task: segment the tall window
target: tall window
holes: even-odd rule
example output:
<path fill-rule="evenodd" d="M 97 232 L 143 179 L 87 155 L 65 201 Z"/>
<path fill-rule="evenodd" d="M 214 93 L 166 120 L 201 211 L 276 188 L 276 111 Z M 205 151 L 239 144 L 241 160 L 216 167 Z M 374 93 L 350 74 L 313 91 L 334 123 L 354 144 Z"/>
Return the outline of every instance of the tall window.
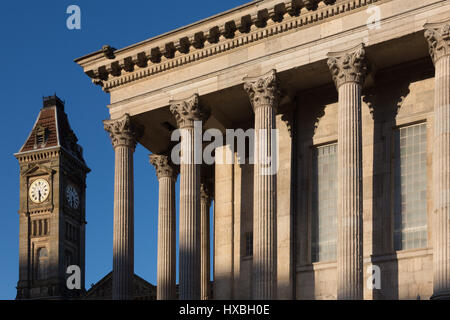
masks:
<path fill-rule="evenodd" d="M 40 279 L 45 279 L 47 278 L 48 264 L 48 254 L 47 249 L 44 247 L 38 250 L 37 259 L 37 278 Z"/>
<path fill-rule="evenodd" d="M 395 133 L 395 168 L 394 172 L 395 182 L 394 229 L 394 246 L 395 250 L 404 250 L 418 248 L 422 248 L 427 246 L 427 180 L 426 173 L 427 167 L 426 163 L 427 153 L 426 155 L 427 144 L 426 124 L 419 124 L 397 129 Z"/>
<path fill-rule="evenodd" d="M 312 226 L 311 256 L 313 262 L 336 260 L 337 242 L 337 144 L 332 144 L 315 148 L 313 152 L 312 185 Z"/>

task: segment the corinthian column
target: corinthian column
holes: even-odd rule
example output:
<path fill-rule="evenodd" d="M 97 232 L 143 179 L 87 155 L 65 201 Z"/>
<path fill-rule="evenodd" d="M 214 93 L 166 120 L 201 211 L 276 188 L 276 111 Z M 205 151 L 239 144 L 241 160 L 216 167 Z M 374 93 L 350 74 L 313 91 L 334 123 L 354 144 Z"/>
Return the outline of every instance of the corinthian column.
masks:
<path fill-rule="evenodd" d="M 114 300 L 124 300 L 133 299 L 134 256 L 134 192 L 133 169 L 133 155 L 137 141 L 140 137 L 143 131 L 141 128 L 133 124 L 129 115 L 127 114 L 116 120 L 104 120 L 104 129 L 110 133 L 110 137 L 115 151 L 115 172 L 114 195 L 114 222 L 113 265 L 113 281 L 112 296 Z"/>
<path fill-rule="evenodd" d="M 158 229 L 158 240 L 157 273 L 157 300 L 172 300 L 176 299 L 176 236 L 175 232 L 176 228 L 175 207 L 175 184 L 178 173 L 176 168 L 171 162 L 169 156 L 152 154 L 150 157 L 150 162 L 155 168 L 159 183 Z"/>
<path fill-rule="evenodd" d="M 433 282 L 434 287 L 432 299 L 450 299 L 450 44 L 450 19 L 444 22 L 427 24 L 425 26 L 425 36 L 429 43 L 430 53 L 435 66 L 435 97 L 434 120 L 433 159 L 433 197 L 434 210 L 433 247 L 434 251 L 433 256 Z"/>
<path fill-rule="evenodd" d="M 338 290 L 337 295 L 338 299 L 352 300 L 363 299 L 363 229 L 362 190 L 362 163 L 361 90 L 366 74 L 365 54 L 364 45 L 343 52 L 329 53 L 328 65 L 337 89 L 339 98 L 338 117 L 338 232 L 337 255 Z"/>
<path fill-rule="evenodd" d="M 276 191 L 277 149 L 276 136 L 274 132 L 276 125 L 275 117 L 279 100 L 279 88 L 275 69 L 260 77 L 244 79 L 244 87 L 248 94 L 255 113 L 255 140 L 254 189 L 253 236 L 254 240 L 253 257 L 253 298 L 259 300 L 276 298 L 277 260 L 276 249 L 277 240 L 276 233 Z"/>
<path fill-rule="evenodd" d="M 199 151 L 201 152 L 202 143 L 195 136 L 194 125 L 194 121 L 206 121 L 210 113 L 202 107 L 199 102 L 199 97 L 196 93 L 195 95 L 185 100 L 171 101 L 171 105 L 170 110 L 176 119 L 178 126 L 181 130 L 181 152 L 180 175 L 180 230 L 179 241 L 180 263 L 179 271 L 180 291 L 180 299 L 185 300 L 200 299 L 200 263 L 201 259 L 200 232 L 200 159 L 196 159 L 195 155 Z"/>
<path fill-rule="evenodd" d="M 201 300 L 210 300 L 210 231 L 210 224 L 209 213 L 211 202 L 211 189 L 208 184 L 205 182 L 201 184 L 201 252 Z"/>

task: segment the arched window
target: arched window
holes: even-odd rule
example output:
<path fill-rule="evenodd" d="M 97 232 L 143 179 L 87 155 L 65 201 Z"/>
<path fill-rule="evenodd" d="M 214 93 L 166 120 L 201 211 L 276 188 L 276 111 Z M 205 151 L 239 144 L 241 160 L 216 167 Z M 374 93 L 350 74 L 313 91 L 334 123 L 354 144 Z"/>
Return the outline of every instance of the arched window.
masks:
<path fill-rule="evenodd" d="M 43 247 L 38 250 L 37 259 L 37 279 L 45 279 L 47 278 L 48 266 L 48 253 L 47 248 Z"/>

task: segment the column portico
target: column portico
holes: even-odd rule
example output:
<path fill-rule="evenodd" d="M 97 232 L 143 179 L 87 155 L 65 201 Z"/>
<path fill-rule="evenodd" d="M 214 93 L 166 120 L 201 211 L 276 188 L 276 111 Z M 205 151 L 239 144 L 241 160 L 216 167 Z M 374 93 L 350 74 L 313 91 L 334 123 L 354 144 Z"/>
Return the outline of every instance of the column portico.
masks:
<path fill-rule="evenodd" d="M 433 247 L 434 251 L 433 256 L 433 294 L 432 299 L 450 299 L 450 20 L 436 23 L 430 23 L 425 25 L 425 36 L 428 42 L 431 56 L 435 67 L 435 96 L 434 119 L 433 160 L 433 202 L 434 206 L 433 211 Z"/>
<path fill-rule="evenodd" d="M 207 300 L 211 299 L 210 282 L 210 213 L 210 209 L 212 197 L 211 193 L 212 193 L 211 187 L 205 182 L 201 184 L 201 250 L 201 300 Z"/>
<path fill-rule="evenodd" d="M 364 45 L 346 51 L 333 53 L 328 53 L 328 64 L 337 89 L 339 98 L 338 115 L 338 226 L 337 267 L 338 281 L 337 288 L 337 298 L 343 300 L 354 300 L 363 299 L 363 219 L 362 196 L 362 142 L 361 103 L 361 90 L 367 70 Z"/>
<path fill-rule="evenodd" d="M 170 110 L 176 119 L 178 126 L 181 130 L 181 152 L 180 175 L 180 214 L 179 225 L 180 231 L 179 242 L 180 268 L 179 266 L 180 296 L 180 300 L 199 300 L 201 296 L 200 274 L 201 270 L 200 205 L 200 181 L 201 165 L 195 161 L 200 162 L 196 158 L 196 147 L 201 148 L 202 146 L 201 141 L 195 141 L 194 121 L 206 121 L 210 113 L 199 102 L 199 96 L 196 94 L 185 100 L 170 101 Z"/>
<path fill-rule="evenodd" d="M 153 154 L 149 156 L 150 162 L 155 168 L 159 183 L 158 227 L 157 284 L 157 300 L 172 300 L 176 299 L 176 221 L 175 196 L 175 184 L 178 173 L 178 169 L 171 163 L 169 156 Z"/>
<path fill-rule="evenodd" d="M 142 128 L 135 125 L 127 113 L 118 119 L 103 121 L 104 129 L 109 132 L 110 136 L 115 152 L 115 172 L 114 195 L 114 233 L 113 256 L 113 281 L 112 296 L 114 300 L 128 300 L 133 299 L 134 256 L 134 189 L 133 166 L 133 154 L 138 140 L 141 136 L 143 132 Z"/>
<path fill-rule="evenodd" d="M 277 228 L 276 221 L 276 191 L 277 149 L 276 136 L 273 135 L 276 128 L 276 122 L 275 117 L 278 106 L 280 94 L 276 71 L 272 70 L 261 77 L 249 78 L 244 78 L 244 88 L 248 94 L 255 114 L 255 149 L 254 177 L 253 248 L 253 299 L 260 300 L 276 299 L 277 259 L 277 254 L 276 250 L 277 242 L 276 232 Z"/>

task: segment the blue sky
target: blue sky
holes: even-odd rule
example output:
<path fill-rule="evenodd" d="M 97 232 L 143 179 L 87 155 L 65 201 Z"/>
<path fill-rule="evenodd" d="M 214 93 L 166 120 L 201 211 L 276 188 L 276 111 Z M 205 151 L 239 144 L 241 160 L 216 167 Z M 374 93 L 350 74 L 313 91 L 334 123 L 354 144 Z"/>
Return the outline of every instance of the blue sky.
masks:
<path fill-rule="evenodd" d="M 0 248 L 1 252 L 0 269 L 0 299 L 15 299 L 18 276 L 19 186 L 19 166 L 12 153 L 16 153 L 27 138 L 42 105 L 42 97 L 55 93 L 67 103 L 65 109 L 71 125 L 84 149 L 85 158 L 92 171 L 88 176 L 87 183 L 86 289 L 112 269 L 113 193 L 114 153 L 108 136 L 104 130 L 101 121 L 109 117 L 107 107 L 109 95 L 103 92 L 100 87 L 94 86 L 73 59 L 100 49 L 102 45 L 108 44 L 116 48 L 121 48 L 177 28 L 248 2 L 243 0 L 212 1 L 208 0 L 144 1 L 130 0 L 126 1 L 82 0 L 43 0 L 39 1 L 3 1 L 0 12 L 0 59 L 2 66 L 0 81 L 0 99 L 2 126 L 0 145 L 1 154 L 0 161 L 1 174 L 0 195 L 1 207 Z M 148 150 L 138 145 L 135 155 L 135 272 L 148 281 L 156 284 L 157 215 L 158 185 L 154 170 L 148 162 Z M 81 30 L 68 30 L 66 26 L 66 8 L 73 3 L 81 8 Z"/>

